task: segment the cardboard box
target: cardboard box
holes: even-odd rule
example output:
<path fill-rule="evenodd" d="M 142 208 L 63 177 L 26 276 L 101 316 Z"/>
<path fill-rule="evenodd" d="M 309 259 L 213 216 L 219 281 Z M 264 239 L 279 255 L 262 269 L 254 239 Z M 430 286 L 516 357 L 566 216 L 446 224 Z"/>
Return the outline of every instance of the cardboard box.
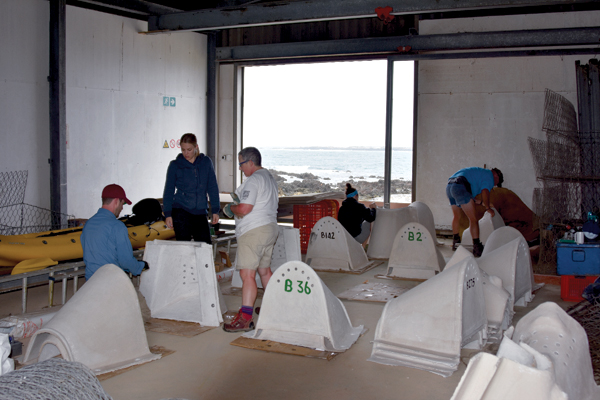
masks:
<path fill-rule="evenodd" d="M 221 262 L 223 266 L 228 268 L 232 266 L 228 253 L 224 251 L 219 251 Z"/>
<path fill-rule="evenodd" d="M 220 251 L 217 253 L 219 253 L 217 258 L 214 263 L 215 265 L 215 272 L 221 272 L 223 269 L 231 267 L 231 262 L 228 254 L 224 251 Z"/>

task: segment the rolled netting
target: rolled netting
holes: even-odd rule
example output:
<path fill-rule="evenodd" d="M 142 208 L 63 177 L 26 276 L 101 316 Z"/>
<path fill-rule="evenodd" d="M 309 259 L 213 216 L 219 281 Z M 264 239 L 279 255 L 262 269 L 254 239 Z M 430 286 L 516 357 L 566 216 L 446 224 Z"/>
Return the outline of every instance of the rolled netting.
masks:
<path fill-rule="evenodd" d="M 90 400 L 113 400 L 110 396 L 105 392 L 95 375 L 87 366 L 77 362 L 72 362 L 57 358 L 53 358 L 42 362 L 27 366 L 15 371 L 0 376 L 0 400 L 46 400 L 67 399 Z"/>

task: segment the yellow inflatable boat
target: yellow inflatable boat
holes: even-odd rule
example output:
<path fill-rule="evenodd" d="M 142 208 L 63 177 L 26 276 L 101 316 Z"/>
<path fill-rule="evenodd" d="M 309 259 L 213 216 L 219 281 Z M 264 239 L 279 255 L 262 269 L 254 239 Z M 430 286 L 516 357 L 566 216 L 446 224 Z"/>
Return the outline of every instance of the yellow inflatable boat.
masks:
<path fill-rule="evenodd" d="M 26 260 L 41 259 L 51 259 L 48 261 L 63 261 L 77 259 L 81 259 L 83 255 L 80 238 L 83 227 L 27 234 L 7 236 L 0 236 L 0 266 L 8 267 L 16 265 Z M 145 248 L 145 243 L 156 239 L 167 240 L 175 237 L 174 231 L 166 227 L 165 221 L 160 220 L 149 225 L 141 225 L 128 227 L 129 236 L 133 249 Z"/>
<path fill-rule="evenodd" d="M 18 235 L 4 236 L 0 235 L 0 267 L 13 267 L 12 274 L 34 271 L 56 264 L 60 261 L 76 260 L 84 257 L 80 239 L 83 227 L 65 229 Z M 162 207 L 158 199 L 146 198 L 134 205 L 132 209 L 134 214 L 120 219 L 127 227 L 133 249 L 145 248 L 145 243 L 156 239 L 167 240 L 174 238 L 175 234 L 173 230 L 167 227 L 163 219 Z"/>

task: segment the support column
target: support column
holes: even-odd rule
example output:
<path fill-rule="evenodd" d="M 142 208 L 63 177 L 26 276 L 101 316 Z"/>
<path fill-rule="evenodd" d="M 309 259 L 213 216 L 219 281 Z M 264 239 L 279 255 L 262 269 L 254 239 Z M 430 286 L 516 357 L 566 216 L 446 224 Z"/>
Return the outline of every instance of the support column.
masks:
<path fill-rule="evenodd" d="M 386 124 L 384 160 L 384 195 L 383 200 L 384 204 L 384 208 L 390 208 L 391 178 L 392 148 L 392 125 L 393 103 L 393 87 L 394 65 L 394 60 L 388 57 L 387 70 L 387 88 L 386 111 Z"/>
<path fill-rule="evenodd" d="M 49 42 L 50 51 L 49 58 L 49 100 L 50 166 L 50 195 L 51 210 L 57 213 L 67 214 L 67 182 L 66 139 L 66 69 L 65 65 L 66 55 L 66 0 L 49 0 L 50 7 Z M 52 220 L 53 226 L 57 228 L 68 223 L 63 217 Z"/>
<path fill-rule="evenodd" d="M 207 133 L 206 154 L 213 162 L 215 169 L 219 167 L 216 159 L 217 155 L 216 132 L 216 66 L 216 32 L 209 32 L 207 35 L 207 85 L 206 100 L 207 122 L 206 131 Z"/>

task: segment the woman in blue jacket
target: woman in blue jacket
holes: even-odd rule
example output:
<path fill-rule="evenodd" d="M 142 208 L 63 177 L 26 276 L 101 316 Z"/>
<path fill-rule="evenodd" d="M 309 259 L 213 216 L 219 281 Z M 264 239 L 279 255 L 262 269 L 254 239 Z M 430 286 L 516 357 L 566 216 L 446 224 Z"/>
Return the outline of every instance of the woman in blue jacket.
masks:
<path fill-rule="evenodd" d="M 163 196 L 163 211 L 166 217 L 165 221 L 168 227 L 174 229 L 177 241 L 201 241 L 211 244 L 211 238 L 207 215 L 208 211 L 207 194 L 210 200 L 213 226 L 218 223 L 220 207 L 219 192 L 213 165 L 210 158 L 199 152 L 196 136 L 190 133 L 185 133 L 180 140 L 181 153 L 169 164 Z"/>

